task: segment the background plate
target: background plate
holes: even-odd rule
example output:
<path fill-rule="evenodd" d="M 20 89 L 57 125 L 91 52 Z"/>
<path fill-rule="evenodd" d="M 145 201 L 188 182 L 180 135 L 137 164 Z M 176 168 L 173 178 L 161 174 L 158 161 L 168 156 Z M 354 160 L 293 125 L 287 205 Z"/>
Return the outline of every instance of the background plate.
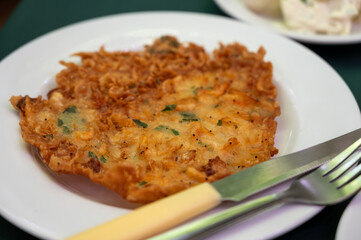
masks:
<path fill-rule="evenodd" d="M 74 52 L 98 50 L 102 44 L 108 50 L 127 50 L 139 49 L 145 44 L 151 43 L 153 39 L 165 34 L 175 35 L 182 41 L 191 41 L 204 46 L 210 51 L 220 42 L 227 43 L 239 41 L 255 52 L 262 44 L 267 51 L 266 59 L 272 61 L 274 67 L 275 83 L 278 88 L 282 115 L 278 118 L 279 126 L 276 138 L 276 143 L 281 155 L 299 150 L 330 139 L 360 127 L 360 114 L 356 101 L 347 86 L 337 73 L 324 61 L 312 52 L 299 44 L 275 34 L 265 32 L 227 18 L 201 14 L 173 12 L 144 12 L 132 14 L 116 15 L 94 19 L 65 27 L 45 35 L 29 43 L 12 53 L 0 63 L 0 79 L 2 86 L 0 90 L 2 137 L 0 141 L 2 155 L 0 171 L 0 212 L 7 219 L 21 228 L 39 237 L 48 239 L 63 238 L 131 211 L 136 205 L 127 203 L 115 194 L 80 177 L 72 176 L 60 176 L 49 173 L 48 169 L 37 159 L 29 147 L 21 138 L 18 114 L 12 108 L 8 100 L 13 95 L 28 94 L 33 97 L 44 93 L 54 85 L 54 76 L 61 69 L 58 60 L 73 60 L 69 55 Z M 297 226 L 316 214 L 322 208 L 313 206 L 288 205 L 236 225 L 210 237 L 216 239 L 232 239 L 236 238 L 255 239 L 272 238 Z M 228 204 L 224 204 L 213 211 L 223 209 Z"/>
<path fill-rule="evenodd" d="M 284 35 L 300 41 L 309 43 L 326 44 L 344 44 L 357 43 L 361 42 L 361 22 L 355 23 L 353 25 L 352 30 L 350 35 L 341 36 L 335 35 L 308 34 L 307 34 L 288 29 L 285 27 L 282 19 L 270 18 L 255 13 L 249 9 L 245 6 L 242 0 L 213 0 L 226 14 L 250 24 L 261 27 L 264 29 L 280 33 Z"/>
<path fill-rule="evenodd" d="M 340 220 L 339 226 L 338 226 L 336 234 L 336 239 L 339 240 L 356 240 L 360 238 L 361 234 L 361 229 L 359 225 L 359 224 L 361 220 L 361 193 L 359 193 L 359 194 L 355 196 L 345 210 Z"/>

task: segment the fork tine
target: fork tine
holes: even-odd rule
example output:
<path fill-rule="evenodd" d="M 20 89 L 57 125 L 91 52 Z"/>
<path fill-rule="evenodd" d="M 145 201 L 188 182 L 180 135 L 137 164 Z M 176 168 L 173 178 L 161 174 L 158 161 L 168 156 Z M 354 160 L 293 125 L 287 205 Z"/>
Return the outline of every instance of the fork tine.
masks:
<path fill-rule="evenodd" d="M 324 176 L 325 175 L 326 175 L 336 168 L 355 151 L 360 147 L 361 143 L 361 138 L 360 138 L 350 146 L 335 157 L 330 161 L 328 163 L 324 164 L 322 172 Z"/>
<path fill-rule="evenodd" d="M 361 173 L 361 164 L 358 165 L 358 166 L 354 168 L 349 172 L 347 173 L 343 176 L 334 182 L 339 189 L 341 187 L 356 177 Z"/>
<path fill-rule="evenodd" d="M 356 153 L 351 154 L 342 164 L 342 165 L 335 170 L 328 174 L 328 178 L 332 181 L 336 180 L 339 177 L 347 171 L 356 163 L 360 160 L 361 156 L 361 151 L 356 152 L 355 150 Z"/>
<path fill-rule="evenodd" d="M 342 187 L 340 189 L 345 197 L 349 196 L 354 194 L 361 189 L 361 175 L 358 176 L 358 177 L 353 180 Z"/>

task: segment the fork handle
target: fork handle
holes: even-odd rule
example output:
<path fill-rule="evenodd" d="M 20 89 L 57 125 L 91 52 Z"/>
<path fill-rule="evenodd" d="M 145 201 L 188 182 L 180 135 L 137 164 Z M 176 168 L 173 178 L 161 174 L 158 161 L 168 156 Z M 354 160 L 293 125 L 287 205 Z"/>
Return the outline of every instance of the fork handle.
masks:
<path fill-rule="evenodd" d="M 277 194 L 272 194 L 249 201 L 235 206 L 227 209 L 220 212 L 190 223 L 166 232 L 149 239 L 148 240 L 178 239 L 188 238 L 193 236 L 208 229 L 216 227 L 222 224 L 230 221 L 235 219 L 239 217 L 243 217 L 242 220 L 249 216 L 254 215 L 274 206 L 279 206 L 284 203 L 288 193 L 282 192 Z"/>

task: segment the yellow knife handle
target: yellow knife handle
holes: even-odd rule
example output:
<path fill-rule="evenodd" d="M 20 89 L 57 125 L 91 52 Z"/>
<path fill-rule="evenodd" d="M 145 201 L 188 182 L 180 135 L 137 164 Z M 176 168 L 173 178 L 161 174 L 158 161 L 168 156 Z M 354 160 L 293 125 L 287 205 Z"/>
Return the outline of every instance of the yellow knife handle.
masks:
<path fill-rule="evenodd" d="M 72 237 L 68 238 L 68 240 L 93 240 L 103 239 L 101 240 L 124 239 L 144 239 L 159 233 L 177 225 L 217 206 L 221 201 L 221 196 L 210 184 L 206 182 L 165 198 L 141 207 L 125 215 L 95 227 L 80 233 Z"/>

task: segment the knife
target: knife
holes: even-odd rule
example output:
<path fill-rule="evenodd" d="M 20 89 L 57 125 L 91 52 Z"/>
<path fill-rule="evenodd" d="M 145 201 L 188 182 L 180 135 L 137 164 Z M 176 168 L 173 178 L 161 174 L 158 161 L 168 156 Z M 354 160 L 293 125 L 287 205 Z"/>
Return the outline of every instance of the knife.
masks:
<path fill-rule="evenodd" d="M 361 128 L 336 138 L 301 151 L 269 160 L 215 182 L 211 183 L 206 182 L 178 193 L 139 208 L 125 215 L 80 233 L 72 237 L 68 240 L 117 239 L 144 239 L 155 235 L 179 224 L 211 209 L 215 207 L 225 200 L 235 201 L 239 201 L 268 188 L 314 169 L 335 156 L 358 139 L 361 135 Z"/>

